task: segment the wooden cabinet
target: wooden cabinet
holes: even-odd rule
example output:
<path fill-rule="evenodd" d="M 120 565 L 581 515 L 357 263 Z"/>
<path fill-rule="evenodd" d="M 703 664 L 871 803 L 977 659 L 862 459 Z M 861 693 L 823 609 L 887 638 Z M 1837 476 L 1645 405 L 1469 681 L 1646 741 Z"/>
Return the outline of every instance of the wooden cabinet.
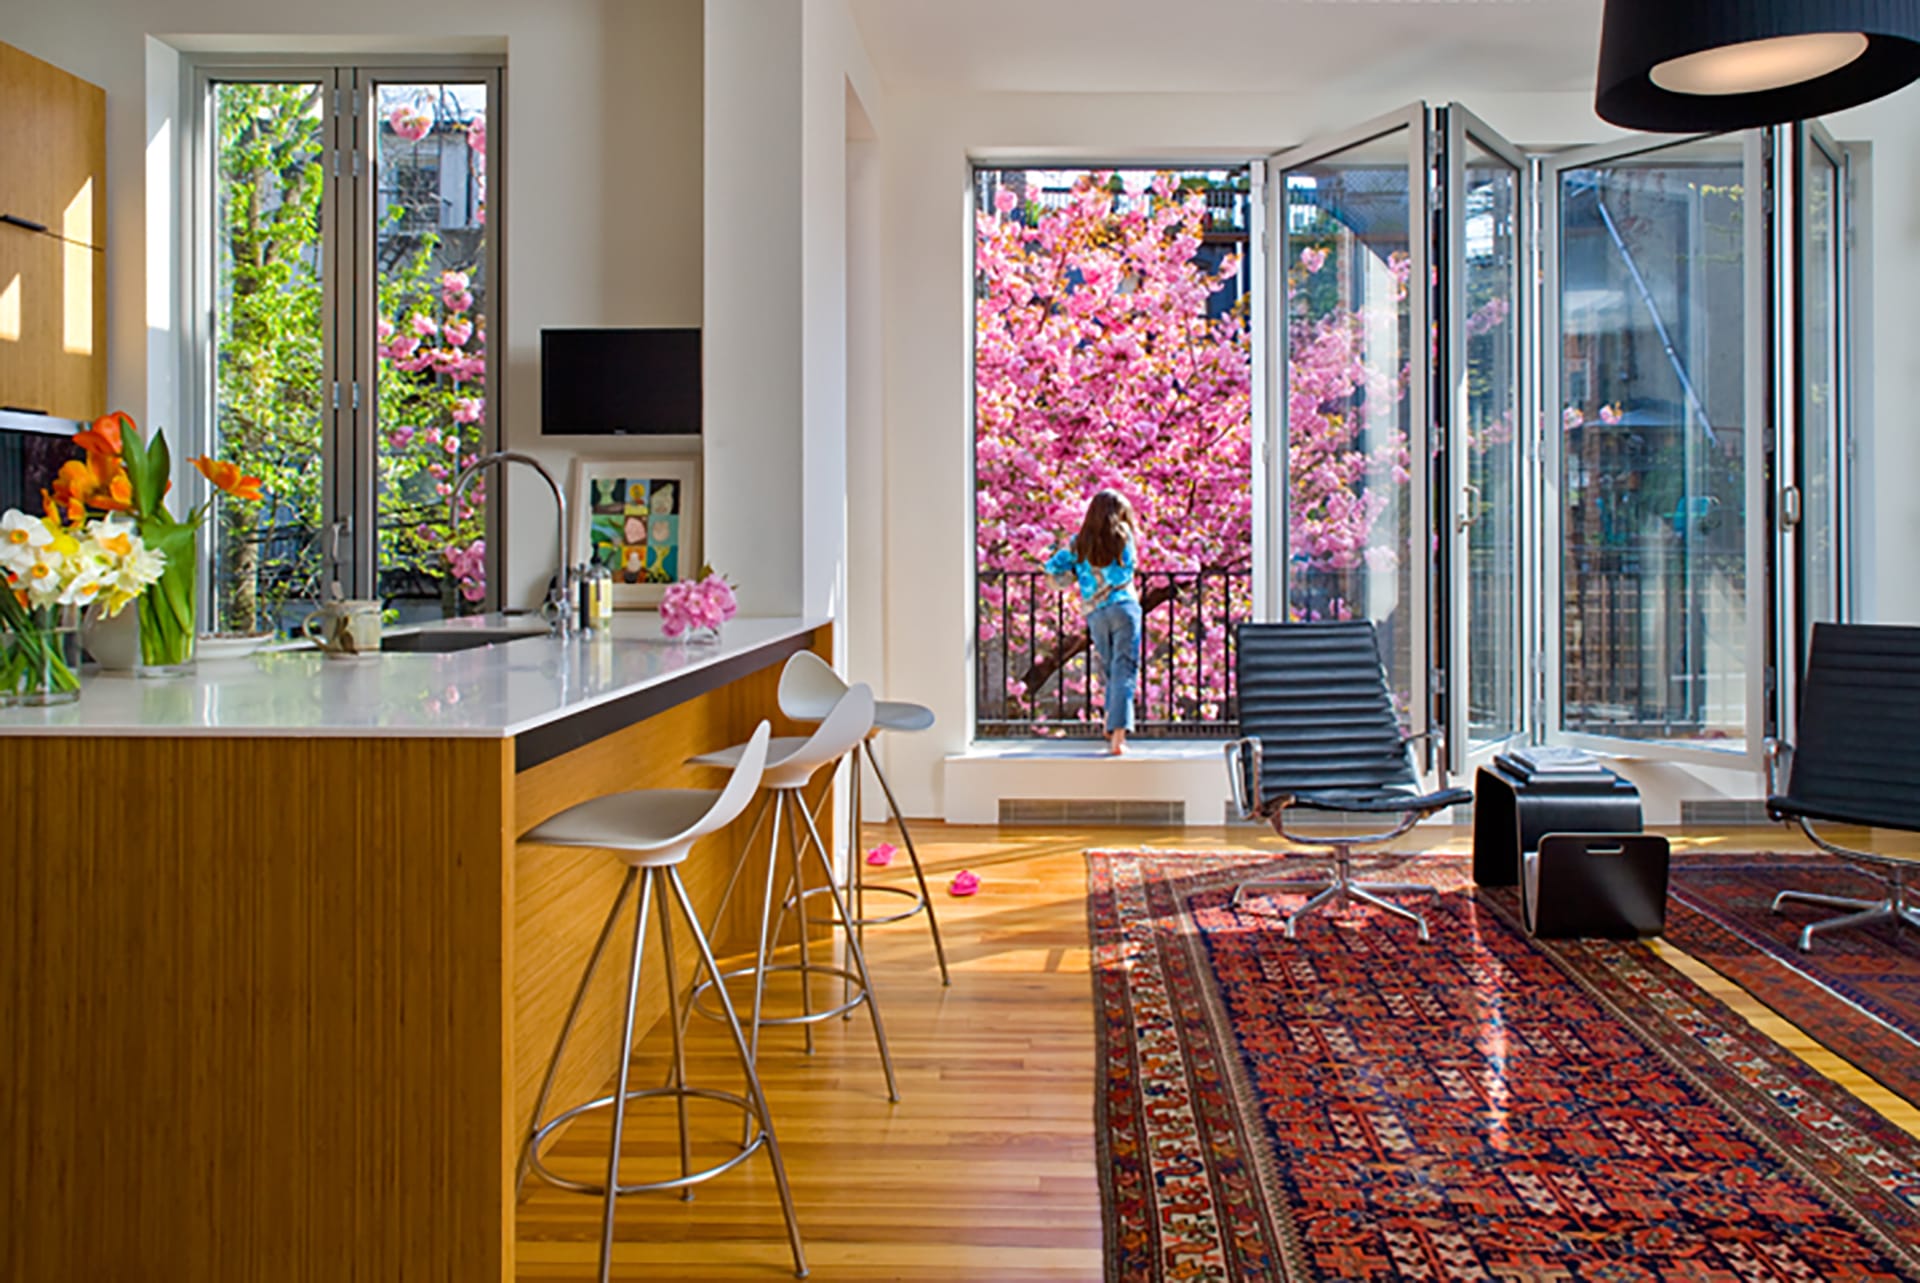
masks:
<path fill-rule="evenodd" d="M 91 419 L 105 413 L 105 93 L 100 88 L 0 42 L 0 213 L 46 228 L 44 232 L 0 221 L 0 406 L 39 410 L 64 418 Z"/>

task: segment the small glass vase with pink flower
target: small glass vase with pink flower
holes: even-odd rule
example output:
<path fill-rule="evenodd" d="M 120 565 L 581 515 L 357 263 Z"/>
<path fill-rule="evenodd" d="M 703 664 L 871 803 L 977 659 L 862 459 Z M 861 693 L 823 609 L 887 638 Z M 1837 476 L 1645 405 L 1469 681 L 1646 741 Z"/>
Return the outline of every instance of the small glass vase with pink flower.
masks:
<path fill-rule="evenodd" d="M 699 578 L 673 583 L 665 589 L 659 606 L 662 635 L 669 638 L 682 638 L 691 643 L 715 643 L 719 642 L 721 625 L 737 613 L 737 600 L 731 583 L 708 567 L 702 567 Z"/>

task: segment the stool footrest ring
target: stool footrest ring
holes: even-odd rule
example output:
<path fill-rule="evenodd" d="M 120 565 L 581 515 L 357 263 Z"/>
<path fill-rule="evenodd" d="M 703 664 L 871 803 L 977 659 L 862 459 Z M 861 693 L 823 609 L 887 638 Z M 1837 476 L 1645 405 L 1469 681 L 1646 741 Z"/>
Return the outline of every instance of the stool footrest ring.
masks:
<path fill-rule="evenodd" d="M 844 925 L 837 917 L 815 920 L 836 928 L 845 925 L 867 927 L 883 925 L 904 920 L 927 910 L 927 899 L 912 888 L 884 885 L 867 884 L 860 889 L 863 895 L 878 893 L 895 895 L 911 899 L 912 905 L 892 914 L 859 917 L 854 918 Z M 782 907 L 790 910 L 799 898 L 829 893 L 829 887 L 809 887 L 795 896 L 789 896 Z M 843 894 L 850 888 L 840 887 Z"/>
<path fill-rule="evenodd" d="M 715 1101 L 741 1110 L 752 1124 L 751 1135 L 734 1155 L 710 1167 L 675 1178 L 616 1186 L 616 1196 L 682 1189 L 716 1177 L 739 1165 L 762 1147 L 767 1135 L 759 1125 L 759 1112 L 751 1102 L 738 1094 L 711 1089 L 667 1086 L 660 1088 L 629 1091 L 623 1099 L 629 1102 L 640 1099 L 682 1096 Z M 541 1126 L 532 1136 L 528 1165 L 547 1183 L 563 1190 L 604 1198 L 606 1185 L 581 1182 L 558 1176 L 545 1167 L 540 1147 L 552 1131 L 582 1114 L 611 1107 L 615 1097 L 607 1095 L 568 1109 Z"/>
<path fill-rule="evenodd" d="M 779 964 L 764 969 L 767 975 L 804 972 L 836 978 L 851 986 L 854 992 L 851 998 L 837 1004 L 813 1012 L 786 1016 L 770 1016 L 762 1012 L 758 1024 L 763 1027 L 795 1026 L 815 1023 L 850 1011 L 867 1001 L 867 992 L 858 975 L 848 969 L 824 964 L 812 964 L 803 969 L 799 964 Z M 713 987 L 713 981 L 706 981 L 691 991 L 688 1004 L 689 1009 L 713 1020 L 725 1020 L 721 1012 L 705 1005 L 705 996 Z M 751 978 L 755 973 L 753 969 L 746 968 L 722 973 L 722 980 Z M 743 1028 L 754 1023 L 741 1003 L 735 1002 L 735 1006 Z"/>

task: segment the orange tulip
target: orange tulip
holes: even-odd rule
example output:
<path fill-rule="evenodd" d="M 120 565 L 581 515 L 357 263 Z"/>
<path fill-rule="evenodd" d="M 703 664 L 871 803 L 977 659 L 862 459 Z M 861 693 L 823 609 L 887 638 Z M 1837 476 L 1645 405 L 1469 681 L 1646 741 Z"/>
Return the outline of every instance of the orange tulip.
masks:
<path fill-rule="evenodd" d="M 130 480 L 117 459 L 90 455 L 87 460 L 70 460 L 61 466 L 47 501 L 65 509 L 68 519 L 74 521 L 81 519 L 88 508 L 110 512 L 130 510 L 133 498 Z"/>
<path fill-rule="evenodd" d="M 243 475 L 240 468 L 231 462 L 221 461 L 202 456 L 192 458 L 191 462 L 210 483 L 232 498 L 254 501 L 261 501 L 263 496 L 259 488 L 262 478 Z"/>
<path fill-rule="evenodd" d="M 123 426 L 134 427 L 132 418 L 123 412 L 115 412 L 94 421 L 90 429 L 77 434 L 75 438 L 76 445 L 85 450 L 91 458 L 119 458 L 124 451 Z"/>

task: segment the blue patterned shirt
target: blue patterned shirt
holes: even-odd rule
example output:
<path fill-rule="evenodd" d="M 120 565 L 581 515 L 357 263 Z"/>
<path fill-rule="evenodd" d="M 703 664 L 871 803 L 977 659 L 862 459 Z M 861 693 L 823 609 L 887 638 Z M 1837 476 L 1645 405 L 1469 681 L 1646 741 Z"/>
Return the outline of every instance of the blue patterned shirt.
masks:
<path fill-rule="evenodd" d="M 1074 574 L 1083 600 L 1092 601 L 1103 589 L 1108 590 L 1098 603 L 1103 606 L 1136 599 L 1133 586 L 1136 562 L 1133 540 L 1125 542 L 1119 562 L 1102 567 L 1094 567 L 1076 556 L 1071 546 L 1059 548 L 1049 557 L 1044 569 L 1048 575 Z"/>

